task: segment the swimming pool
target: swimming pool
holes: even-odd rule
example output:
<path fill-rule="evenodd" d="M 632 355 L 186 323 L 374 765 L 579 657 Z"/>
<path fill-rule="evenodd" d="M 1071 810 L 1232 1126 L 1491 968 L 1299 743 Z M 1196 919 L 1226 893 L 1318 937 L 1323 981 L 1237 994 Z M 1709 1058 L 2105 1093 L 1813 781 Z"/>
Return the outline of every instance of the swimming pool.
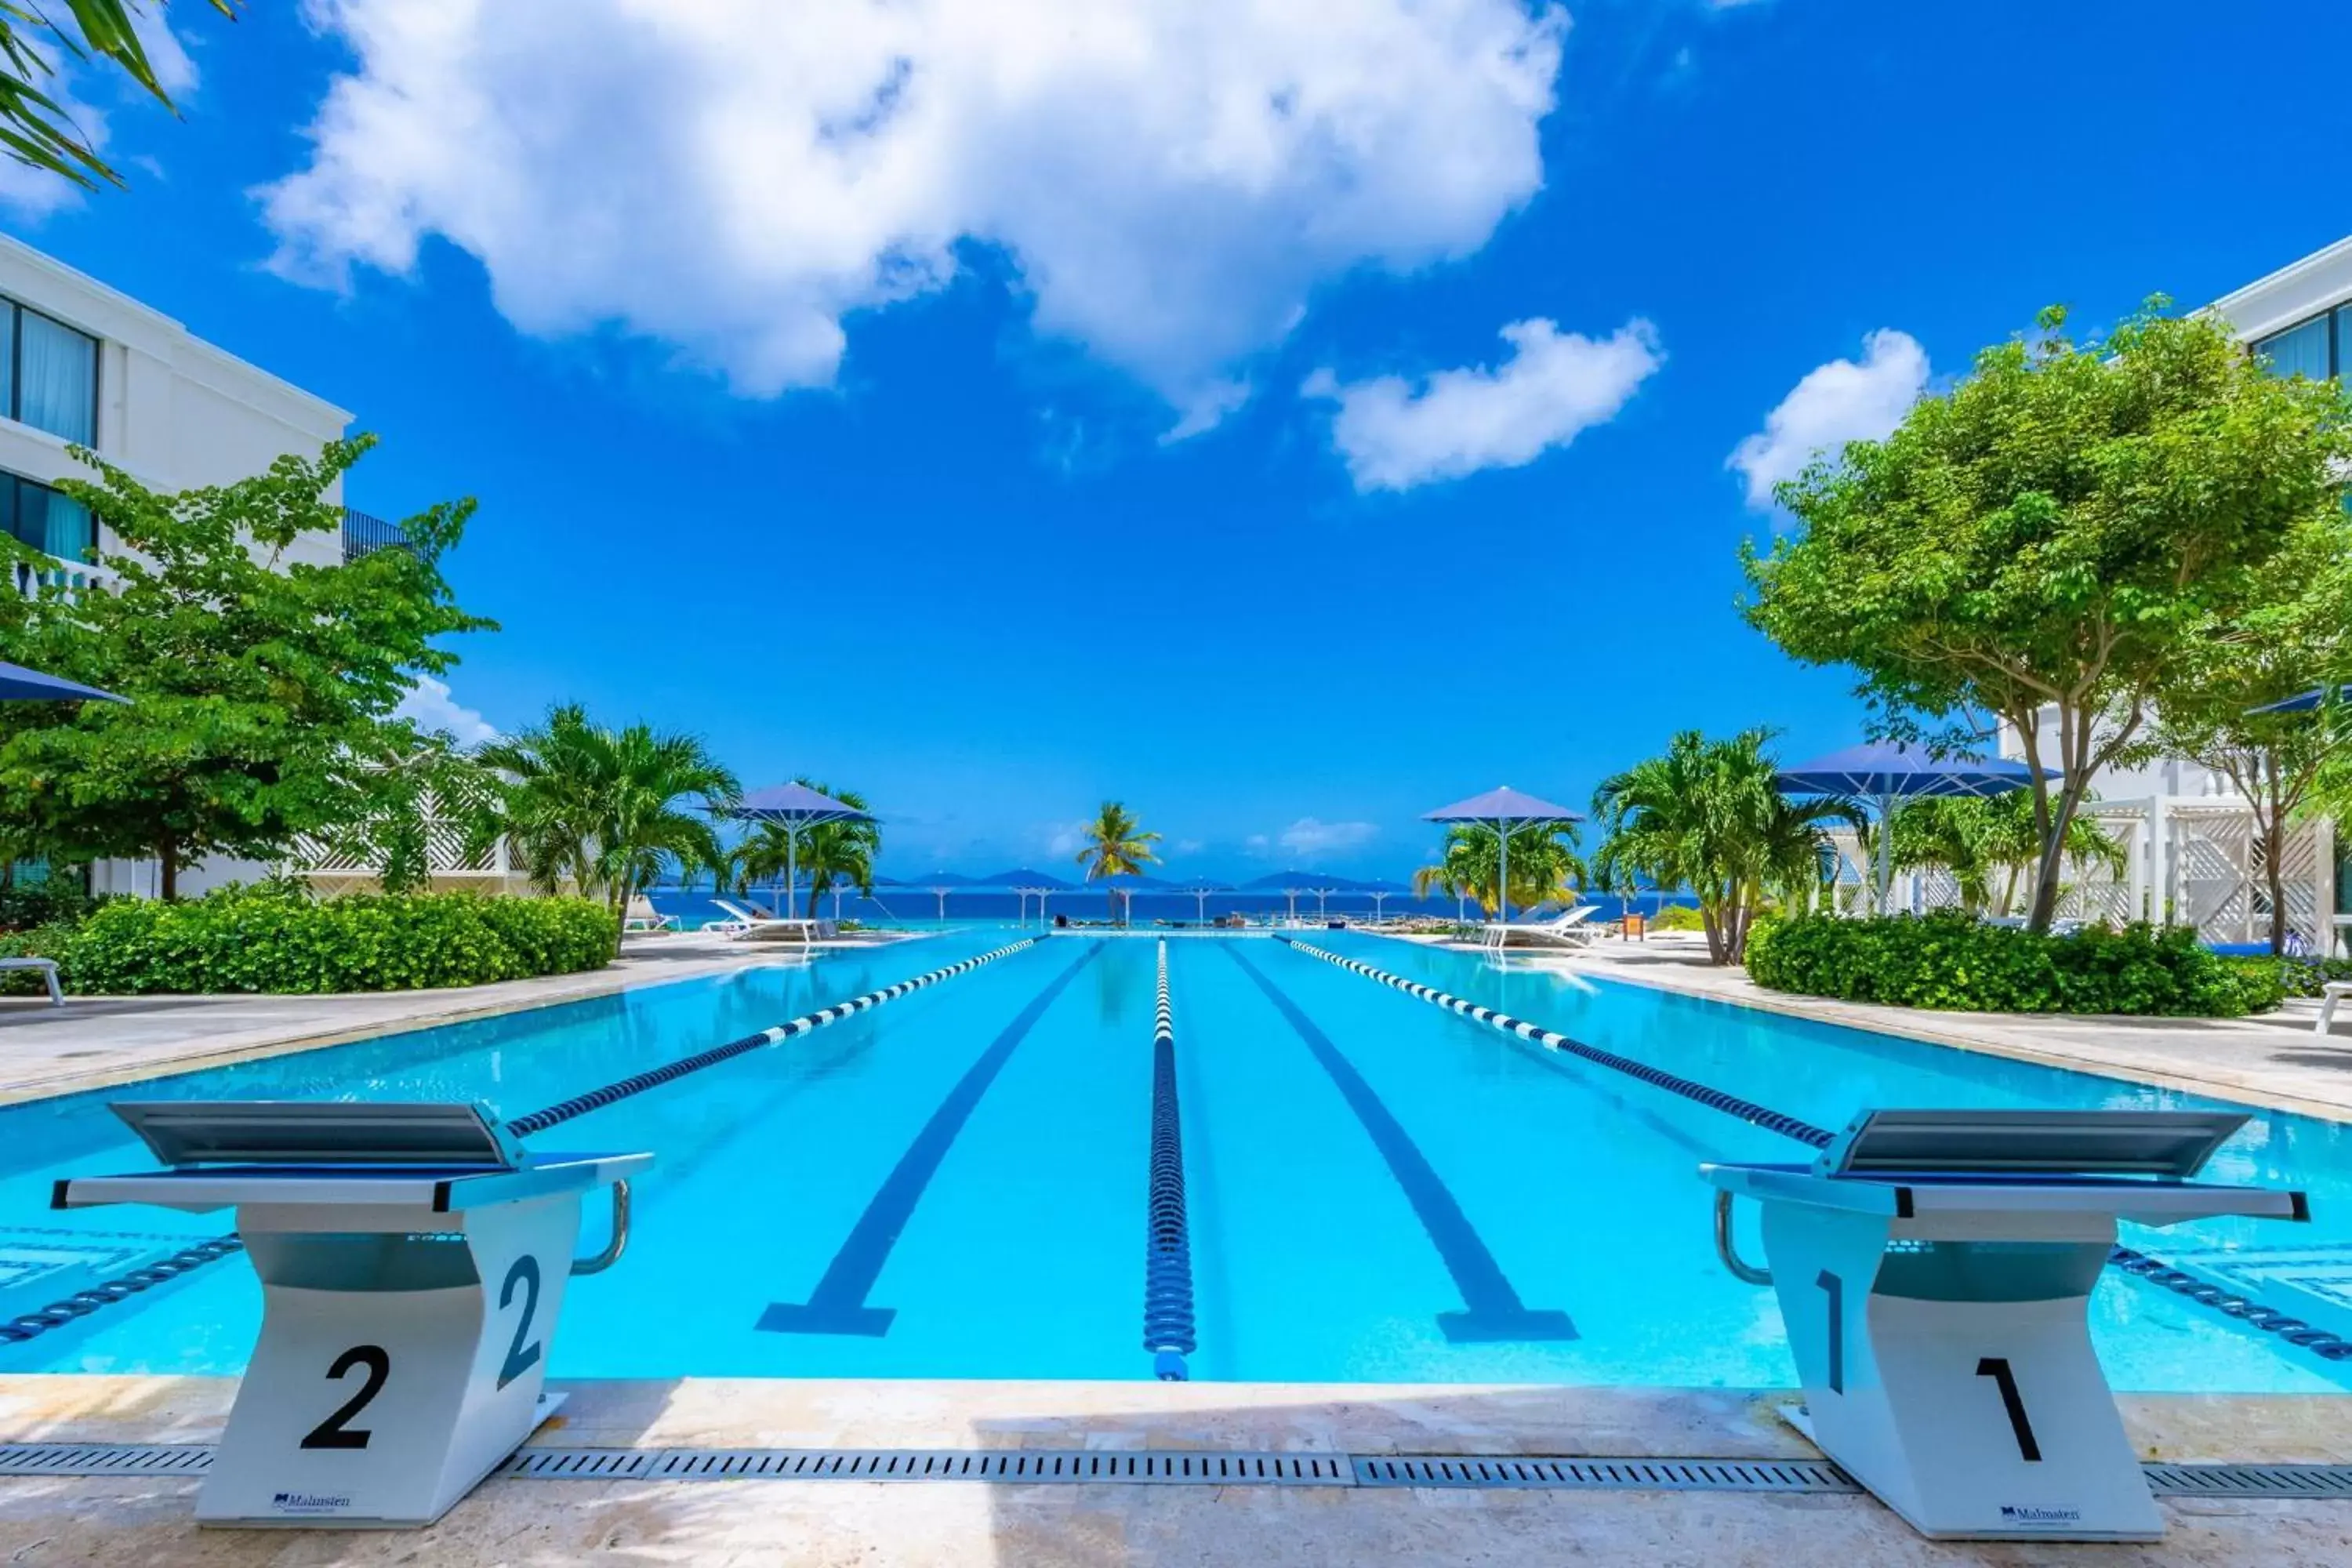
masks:
<path fill-rule="evenodd" d="M 1194 1379 L 1780 1385 L 1795 1381 L 1771 1293 L 1735 1282 L 1714 1257 L 1701 1160 L 1805 1158 L 1788 1140 L 1638 1082 L 1465 1022 L 1262 936 L 1167 941 L 1199 1342 Z M 1141 1336 L 1157 949 L 1153 941 L 1063 934 L 866 1013 L 593 1111 L 530 1140 L 540 1150 L 656 1150 L 625 1261 L 570 1290 L 551 1369 L 558 1376 L 775 1375 L 1150 1378 Z M 1005 943 L 1003 931 L 977 930 L 226 1068 L 0 1110 L 0 1321 L 224 1230 L 227 1218 L 122 1208 L 55 1214 L 47 1203 L 55 1178 L 150 1163 L 104 1107 L 109 1098 L 479 1099 L 507 1118 Z M 1350 933 L 1315 933 L 1318 944 L 1828 1127 L 1873 1106 L 2186 1107 L 2215 1102 L 2145 1088 Z M 2261 1111 L 2213 1162 L 2213 1177 L 2307 1189 L 2314 1224 L 2216 1223 L 2124 1239 L 2340 1333 L 2352 1333 L 2352 1128 Z M 2094 1300 L 2094 1335 L 2119 1389 L 2340 1392 L 2352 1366 L 2326 1363 L 2112 1269 Z M 259 1318 L 251 1269 L 231 1258 L 20 1344 L 0 1346 L 0 1370 L 221 1373 L 241 1368 Z"/>

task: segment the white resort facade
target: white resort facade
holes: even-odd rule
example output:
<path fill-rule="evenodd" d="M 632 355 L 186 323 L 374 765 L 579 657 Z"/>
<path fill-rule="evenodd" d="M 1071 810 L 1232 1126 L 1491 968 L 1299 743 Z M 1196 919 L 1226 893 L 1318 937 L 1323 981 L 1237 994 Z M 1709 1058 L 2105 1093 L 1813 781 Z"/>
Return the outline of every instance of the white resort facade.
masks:
<path fill-rule="evenodd" d="M 2100 770 L 2089 814 L 2126 848 L 2124 868 L 2071 865 L 2060 914 L 2090 921 L 2165 921 L 2195 925 L 2209 942 L 2255 942 L 2268 939 L 2271 914 L 2254 815 L 2231 779 L 2188 759 L 2163 757 L 2138 766 Z M 2321 380 L 2352 372 L 2352 237 L 2347 237 L 2244 287 L 2207 306 L 2279 373 Z M 2303 952 L 2352 957 L 2352 835 L 2323 816 L 2291 822 L 2283 849 L 2289 930 Z M 1957 904 L 1959 889 L 1948 873 L 1927 869 L 1897 873 L 1889 892 L 1890 908 L 1918 910 Z M 1841 832 L 1837 905 L 1858 911 L 1870 902 L 1871 872 L 1853 834 Z M 2046 715 L 2039 749 L 2045 759 L 2058 753 L 2053 710 Z M 2025 748 L 2005 725 L 1998 746 L 2002 756 L 2022 761 Z"/>
<path fill-rule="evenodd" d="M 260 472 L 287 453 L 313 457 L 323 444 L 349 433 L 352 414 L 194 334 L 182 323 L 10 237 L 0 235 L 0 528 L 53 559 L 48 568 L 14 567 L 15 591 L 29 591 L 34 574 L 72 585 L 100 581 L 106 573 L 85 559 L 93 545 L 114 549 L 100 520 L 53 488 L 62 479 L 92 477 L 68 448 L 85 446 L 152 488 L 166 490 L 231 482 Z M 341 532 L 324 531 L 299 540 L 288 553 L 293 561 L 326 565 L 402 542 L 397 527 L 346 508 Z M 161 869 L 152 860 L 105 860 L 91 868 L 92 891 L 152 896 L 157 892 Z M 453 834 L 436 848 L 436 881 L 505 884 L 504 847 L 475 866 L 462 860 Z M 194 896 L 231 881 L 253 880 L 269 867 L 216 858 L 190 867 L 180 879 L 181 890 Z M 352 885 L 352 871 L 320 851 L 289 868 L 330 891 Z M 341 500 L 340 479 L 327 499 Z"/>

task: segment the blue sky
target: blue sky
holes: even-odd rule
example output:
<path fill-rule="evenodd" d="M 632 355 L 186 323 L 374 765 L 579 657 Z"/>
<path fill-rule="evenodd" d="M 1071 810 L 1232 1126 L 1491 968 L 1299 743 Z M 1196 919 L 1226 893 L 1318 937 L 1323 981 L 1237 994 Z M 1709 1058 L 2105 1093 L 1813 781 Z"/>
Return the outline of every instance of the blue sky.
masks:
<path fill-rule="evenodd" d="M 789 31 L 757 0 L 677 0 L 653 31 L 621 0 L 257 0 L 234 26 L 181 0 L 181 121 L 76 77 L 133 188 L 68 201 L 12 172 L 0 184 L 7 228 L 357 415 L 384 443 L 352 478 L 351 501 L 389 518 L 464 493 L 482 510 L 449 571 L 464 603 L 506 628 L 466 641 L 450 702 L 509 730 L 559 699 L 702 734 L 754 785 L 801 772 L 864 789 L 887 818 L 891 869 L 1043 863 L 1099 800 L 1119 796 L 1164 834 L 1178 874 L 1244 875 L 1288 864 L 1396 876 L 1426 858 L 1423 810 L 1503 782 L 1571 804 L 1683 727 L 1780 726 L 1790 757 L 1848 743 L 1862 721 L 1841 672 L 1795 668 L 1738 621 L 1737 543 L 1774 525 L 1750 494 L 1819 442 L 1870 433 L 2053 300 L 2095 326 L 2158 290 L 2201 303 L 2344 235 L 2327 163 L 2346 133 L 2342 94 L 2248 60 L 2352 58 L 2352 16 L 2332 3 L 1888 5 L 1871 0 L 1596 0 L 1541 13 L 1507 0 L 1355 0 L 1275 16 L 1232 0 L 1104 8 L 1043 0 L 812 5 Z"/>

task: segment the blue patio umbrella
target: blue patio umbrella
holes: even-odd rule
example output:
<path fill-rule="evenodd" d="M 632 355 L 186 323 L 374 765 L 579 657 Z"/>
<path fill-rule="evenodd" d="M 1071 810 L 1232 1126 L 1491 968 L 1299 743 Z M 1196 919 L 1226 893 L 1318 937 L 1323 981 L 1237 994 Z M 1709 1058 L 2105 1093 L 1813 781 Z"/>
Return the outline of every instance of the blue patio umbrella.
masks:
<path fill-rule="evenodd" d="M 796 862 L 798 833 L 806 826 L 835 822 L 863 822 L 876 820 L 869 813 L 824 795 L 803 784 L 792 783 L 749 792 L 731 805 L 713 808 L 714 815 L 740 821 L 776 823 L 786 827 L 787 863 L 784 885 L 784 917 L 793 917 L 797 881 Z"/>
<path fill-rule="evenodd" d="M 2293 712 L 2315 710 L 2333 695 L 2338 701 L 2352 701 L 2352 686 L 2322 686 L 2273 703 L 2249 710 L 2250 713 Z"/>
<path fill-rule="evenodd" d="M 949 871 L 938 870 L 924 877 L 912 879 L 877 878 L 874 885 L 907 889 L 918 889 L 931 892 L 939 901 L 939 918 L 943 921 L 946 917 L 946 900 L 950 891 L 975 885 L 975 879 Z"/>
<path fill-rule="evenodd" d="M 1208 896 L 1233 890 L 1230 885 L 1204 879 L 1196 879 L 1175 885 L 1171 890 L 1195 896 L 1198 908 L 1196 919 L 1202 922 L 1206 921 L 1205 902 Z"/>
<path fill-rule="evenodd" d="M 1498 919 L 1508 924 L 1507 878 L 1508 842 L 1512 835 L 1522 828 L 1584 820 L 1580 813 L 1504 786 L 1425 815 L 1423 820 L 1447 824 L 1480 825 L 1493 827 L 1498 836 Z"/>
<path fill-rule="evenodd" d="M 128 703 L 129 699 L 92 687 L 42 673 L 16 664 L 0 661 L 0 701 L 54 701 L 97 700 Z"/>
<path fill-rule="evenodd" d="M 1242 891 L 1280 893 L 1286 898 L 1289 920 L 1297 920 L 1296 899 L 1302 893 L 1318 893 L 1325 895 L 1333 890 L 1339 890 L 1346 882 L 1346 879 L 1335 879 L 1321 873 L 1297 869 L 1288 869 L 1256 878 L 1242 885 Z"/>
<path fill-rule="evenodd" d="M 1386 897 L 1410 895 L 1413 889 L 1408 884 L 1384 879 L 1356 882 L 1350 890 L 1370 896 L 1375 900 L 1375 920 L 1384 920 L 1384 900 Z"/>
<path fill-rule="evenodd" d="M 1066 879 L 1034 868 L 1023 867 L 1006 870 L 971 883 L 973 888 L 1000 889 L 1015 891 L 1020 900 L 1018 919 L 1025 920 L 1025 897 L 1034 894 L 1039 898 L 1041 921 L 1044 917 L 1047 899 L 1052 892 L 1074 890 L 1076 885 Z"/>
<path fill-rule="evenodd" d="M 1086 885 L 1090 888 L 1100 888 L 1118 893 L 1130 919 L 1132 896 L 1137 891 L 1158 892 L 1173 892 L 1181 890 L 1175 883 L 1140 873 L 1117 873 L 1107 877 L 1089 878 Z"/>
<path fill-rule="evenodd" d="M 1990 797 L 2031 785 L 2034 771 L 2022 762 L 1958 756 L 1937 759 L 1923 749 L 1897 742 L 1880 742 L 1853 746 L 1777 773 L 1775 785 L 1788 794 L 1865 797 L 1874 802 L 1878 824 L 1875 906 L 1883 914 L 1891 877 L 1889 826 L 1895 800 L 1924 797 Z"/>

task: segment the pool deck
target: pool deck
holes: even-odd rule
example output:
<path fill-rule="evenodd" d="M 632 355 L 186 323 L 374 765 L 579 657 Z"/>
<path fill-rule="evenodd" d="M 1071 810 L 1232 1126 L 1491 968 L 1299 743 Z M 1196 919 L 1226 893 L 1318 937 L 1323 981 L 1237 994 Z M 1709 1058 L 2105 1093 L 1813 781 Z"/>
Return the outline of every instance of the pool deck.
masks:
<path fill-rule="evenodd" d="M 426 1533 L 196 1531 L 189 1479 L 0 1479 L 0 1563 L 37 1564 L 627 1563 L 1002 1564 L 1008 1568 L 1125 1564 L 1506 1564 L 1590 1561 L 1710 1564 L 2314 1564 L 2352 1560 L 2352 1503 L 2168 1500 L 2166 1541 L 2142 1547 L 1930 1544 L 1866 1496 L 971 1483 L 491 1481 Z M 1660 1389 L 689 1379 L 572 1384 L 564 1415 L 533 1441 L 568 1446 L 733 1447 L 1191 1448 L 1380 1453 L 1811 1458 L 1813 1451 L 1773 1414 L 1786 1394 Z M 18 1441 L 202 1442 L 218 1436 L 235 1384 L 226 1378 L 0 1377 L 0 1427 Z M 2126 1422 L 2145 1458 L 2324 1462 L 2352 1461 L 2352 1398 L 2126 1397 Z"/>
<path fill-rule="evenodd" d="M 1727 1004 L 2054 1067 L 2099 1074 L 2339 1121 L 2352 1121 L 2352 1018 L 2343 1018 L 2325 1039 L 2313 1031 L 2318 1004 L 2293 998 L 2274 1014 L 2232 1020 L 2064 1016 L 1984 1015 L 1846 1003 L 1769 991 L 1754 984 L 1742 970 L 1708 965 L 1701 938 L 1667 936 L 1637 942 L 1604 938 L 1581 950 L 1511 949 L 1508 962 L 1605 977 Z"/>
<path fill-rule="evenodd" d="M 799 965 L 810 957 L 798 944 L 773 941 L 744 942 L 685 933 L 625 938 L 618 961 L 602 970 L 485 985 L 415 992 L 291 995 L 69 996 L 61 1009 L 32 997 L 0 997 L 0 1105 L 104 1088 L 159 1075 L 317 1048 L 362 1037 L 485 1017 L 761 965 Z M 816 956 L 851 944 L 817 944 Z"/>

